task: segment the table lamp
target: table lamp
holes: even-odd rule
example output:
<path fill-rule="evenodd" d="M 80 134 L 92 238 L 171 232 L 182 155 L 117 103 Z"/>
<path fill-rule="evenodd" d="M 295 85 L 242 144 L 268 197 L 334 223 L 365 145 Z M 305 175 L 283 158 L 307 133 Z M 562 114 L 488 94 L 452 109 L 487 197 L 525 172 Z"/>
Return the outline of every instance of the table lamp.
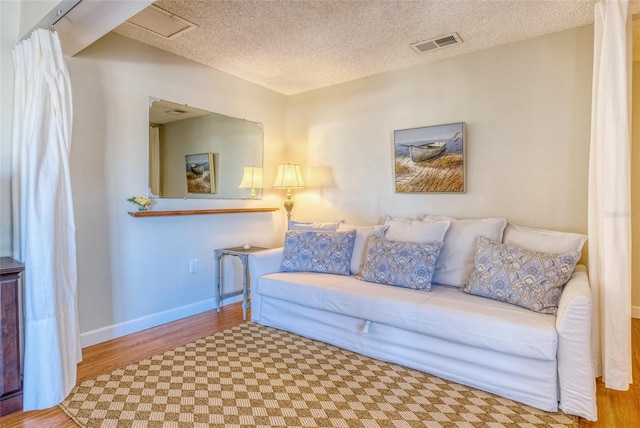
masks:
<path fill-rule="evenodd" d="M 244 167 L 244 170 L 242 180 L 238 188 L 251 188 L 251 199 L 257 199 L 256 188 L 262 189 L 263 185 L 263 176 L 261 167 L 250 167 Z"/>
<path fill-rule="evenodd" d="M 296 164 L 287 164 L 278 165 L 277 173 L 273 188 L 287 189 L 286 198 L 284 205 L 287 215 L 288 221 L 291 221 L 291 214 L 294 204 L 292 200 L 292 194 L 291 189 L 298 188 L 304 188 L 304 184 L 301 173 L 300 165 Z"/>

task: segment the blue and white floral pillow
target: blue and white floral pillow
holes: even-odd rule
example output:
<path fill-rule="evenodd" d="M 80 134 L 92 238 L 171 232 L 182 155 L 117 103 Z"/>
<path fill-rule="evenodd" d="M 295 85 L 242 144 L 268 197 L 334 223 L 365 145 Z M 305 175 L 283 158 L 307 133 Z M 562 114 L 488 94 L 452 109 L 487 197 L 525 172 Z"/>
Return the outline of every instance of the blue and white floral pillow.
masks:
<path fill-rule="evenodd" d="M 346 275 L 350 275 L 350 266 L 356 232 L 354 230 L 343 232 L 291 230 L 286 231 L 281 271 L 286 272 L 313 272 Z"/>
<path fill-rule="evenodd" d="M 496 242 L 479 236 L 476 251 L 475 264 L 466 285 L 462 287 L 461 291 L 471 294 L 511 303 L 537 312 L 556 315 L 559 301 L 563 287 L 569 280 L 580 255 L 579 251 L 573 251 L 561 253 L 549 253 L 537 252 Z"/>
<path fill-rule="evenodd" d="M 431 290 L 431 281 L 435 268 L 436 262 L 443 244 L 442 242 L 424 243 L 397 241 L 370 237 L 364 267 L 359 278 L 365 281 L 427 291 Z"/>

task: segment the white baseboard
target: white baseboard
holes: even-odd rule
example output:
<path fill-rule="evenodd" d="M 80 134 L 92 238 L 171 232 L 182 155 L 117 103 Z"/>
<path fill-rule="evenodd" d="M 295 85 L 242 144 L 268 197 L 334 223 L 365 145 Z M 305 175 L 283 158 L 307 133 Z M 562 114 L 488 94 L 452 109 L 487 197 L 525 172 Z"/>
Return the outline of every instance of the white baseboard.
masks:
<path fill-rule="evenodd" d="M 215 309 L 216 305 L 215 299 L 210 299 L 200 302 L 149 315 L 117 324 L 82 333 L 81 334 L 81 347 L 83 348 L 150 328 L 207 311 Z M 237 302 L 242 300 L 242 295 L 224 300 L 223 305 Z"/>
<path fill-rule="evenodd" d="M 640 319 L 640 306 L 632 306 L 632 318 L 636 318 Z"/>

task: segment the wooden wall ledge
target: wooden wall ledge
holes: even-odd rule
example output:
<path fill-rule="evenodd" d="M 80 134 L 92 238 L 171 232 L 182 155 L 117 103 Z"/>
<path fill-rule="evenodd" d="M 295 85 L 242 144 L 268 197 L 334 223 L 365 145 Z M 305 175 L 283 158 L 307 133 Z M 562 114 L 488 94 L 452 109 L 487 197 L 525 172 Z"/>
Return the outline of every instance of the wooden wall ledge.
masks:
<path fill-rule="evenodd" d="M 133 217 L 144 217 L 167 216 L 197 215 L 227 214 L 242 213 L 256 213 L 277 211 L 279 208 L 233 208 L 229 209 L 218 209 L 184 210 L 156 211 L 144 211 L 128 212 L 129 215 Z"/>

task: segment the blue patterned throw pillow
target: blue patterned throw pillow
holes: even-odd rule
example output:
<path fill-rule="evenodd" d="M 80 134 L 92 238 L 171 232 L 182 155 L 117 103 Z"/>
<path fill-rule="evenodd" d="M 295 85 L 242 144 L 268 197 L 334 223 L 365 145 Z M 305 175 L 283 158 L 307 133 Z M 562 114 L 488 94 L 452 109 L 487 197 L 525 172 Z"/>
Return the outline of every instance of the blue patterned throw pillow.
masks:
<path fill-rule="evenodd" d="M 281 271 L 286 272 L 314 272 L 346 275 L 350 275 L 350 266 L 356 232 L 354 230 L 346 232 L 304 231 L 291 230 L 286 232 Z"/>
<path fill-rule="evenodd" d="M 425 243 L 394 241 L 380 238 L 372 237 L 369 240 L 366 258 L 362 274 L 358 277 L 365 281 L 427 291 L 431 290 L 431 280 L 435 269 L 435 265 L 443 242 Z"/>
<path fill-rule="evenodd" d="M 547 253 L 537 252 L 492 241 L 484 237 L 479 237 L 476 250 L 475 264 L 466 285 L 460 290 L 471 294 L 511 303 L 531 310 L 536 312 L 555 315 L 563 286 L 568 282 L 581 253 L 575 251 L 560 253 Z"/>

